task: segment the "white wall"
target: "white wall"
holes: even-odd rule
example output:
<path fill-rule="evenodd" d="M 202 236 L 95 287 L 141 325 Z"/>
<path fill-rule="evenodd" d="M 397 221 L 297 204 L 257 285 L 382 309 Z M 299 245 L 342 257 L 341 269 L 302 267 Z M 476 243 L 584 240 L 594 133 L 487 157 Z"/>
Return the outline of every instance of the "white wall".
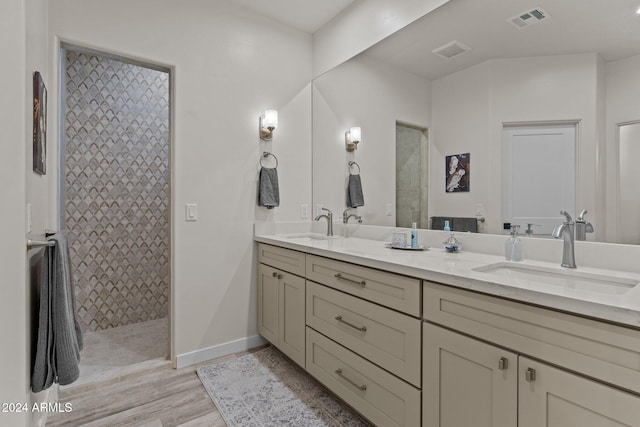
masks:
<path fill-rule="evenodd" d="M 0 69 L 0 126 L 2 130 L 0 137 L 2 152 L 0 157 L 0 193 L 3 226 L 0 230 L 0 272 L 2 270 L 0 308 L 0 335 L 3 341 L 3 349 L 0 353 L 0 402 L 28 402 L 29 373 L 28 334 L 28 323 L 24 228 L 25 222 L 25 163 L 26 149 L 31 133 L 26 132 L 25 118 L 28 107 L 25 91 L 29 80 L 25 70 L 26 46 L 25 0 L 6 0 L 0 3 L 0 53 L 3 59 L 3 65 Z M 27 414 L 16 414 L 0 413 L 0 425 L 27 425 Z"/>
<path fill-rule="evenodd" d="M 89 2 L 82 0 L 58 0 L 50 11 L 50 33 L 52 38 L 173 67 L 173 106 L 174 110 L 172 163 L 173 231 L 173 314 L 174 354 L 181 355 L 256 335 L 255 247 L 252 238 L 254 220 L 298 220 L 300 203 L 310 204 L 310 122 L 311 36 L 223 1 L 193 0 L 184 1 L 160 0 Z M 273 151 L 280 159 L 281 206 L 271 211 L 256 207 L 257 174 L 259 157 L 266 145 L 258 140 L 258 116 L 267 108 L 278 108 L 280 127 L 274 132 Z M 198 203 L 199 221 L 184 222 L 184 203 Z M 58 61 L 55 57 L 51 68 L 56 69 Z"/>
<path fill-rule="evenodd" d="M 618 195 L 617 173 L 618 169 L 618 124 L 627 122 L 640 120 L 640 82 L 637 78 L 640 74 L 640 55 L 617 61 L 606 63 L 606 84 L 607 94 L 606 101 L 607 105 L 606 114 L 606 162 L 607 166 L 606 187 L 607 225 L 607 241 L 620 241 L 623 237 L 624 230 L 618 222 L 620 217 L 617 215 Z"/>
<path fill-rule="evenodd" d="M 333 211 L 336 220 L 340 220 L 339 216 L 346 207 L 347 164 L 354 159 L 360 166 L 365 205 L 357 209 L 365 224 L 395 226 L 395 122 L 399 121 L 428 128 L 430 113 L 429 109 L 430 85 L 428 80 L 400 70 L 361 54 L 314 80 L 313 107 L 314 112 L 313 133 L 313 203 L 323 205 Z M 356 151 L 350 153 L 345 150 L 345 133 L 351 126 L 361 126 L 362 140 Z M 386 216 L 386 206 L 390 202 L 394 207 L 392 216 Z"/>
<path fill-rule="evenodd" d="M 433 150 L 430 181 L 433 185 L 430 195 L 431 215 L 474 216 L 476 204 L 483 204 L 486 219 L 485 232 L 502 233 L 502 167 L 501 163 L 503 123 L 569 120 L 579 120 L 578 175 L 576 192 L 578 209 L 586 208 L 590 212 L 588 218 L 598 231 L 598 218 L 596 209 L 597 151 L 599 142 L 597 84 L 601 70 L 599 58 L 594 54 L 582 54 L 530 58 L 493 60 L 433 81 L 432 112 L 432 137 Z M 471 152 L 471 180 L 469 193 L 444 194 L 444 155 Z"/>
<path fill-rule="evenodd" d="M 449 1 L 450 0 L 403 0 L 391 2 L 387 0 L 357 0 L 343 12 L 314 34 L 313 70 L 314 76 L 318 76 L 345 61 L 358 54 L 414 21 Z"/>

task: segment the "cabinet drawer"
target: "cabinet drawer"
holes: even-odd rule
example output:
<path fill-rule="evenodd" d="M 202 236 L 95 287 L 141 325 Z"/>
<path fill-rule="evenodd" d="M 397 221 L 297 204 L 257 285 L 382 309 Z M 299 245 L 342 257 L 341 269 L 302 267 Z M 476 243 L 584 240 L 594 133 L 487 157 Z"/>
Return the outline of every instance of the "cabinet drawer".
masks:
<path fill-rule="evenodd" d="M 416 426 L 420 425 L 421 392 L 417 389 L 388 373 L 359 356 L 311 329 L 307 327 L 306 370 L 337 395 L 376 425 L 381 426 Z"/>
<path fill-rule="evenodd" d="M 420 316 L 420 280 L 351 264 L 310 255 L 307 255 L 307 278 L 345 292 L 409 314 L 418 317 Z"/>
<path fill-rule="evenodd" d="M 258 262 L 301 276 L 305 276 L 305 254 L 300 252 L 260 243 L 258 244 Z"/>
<path fill-rule="evenodd" d="M 559 312 L 436 284 L 424 282 L 424 317 L 428 320 L 519 352 L 615 385 L 640 393 L 640 331 Z"/>
<path fill-rule="evenodd" d="M 421 385 L 421 321 L 411 317 L 315 283 L 307 281 L 306 300 L 306 324 L 346 347 L 418 387 Z"/>

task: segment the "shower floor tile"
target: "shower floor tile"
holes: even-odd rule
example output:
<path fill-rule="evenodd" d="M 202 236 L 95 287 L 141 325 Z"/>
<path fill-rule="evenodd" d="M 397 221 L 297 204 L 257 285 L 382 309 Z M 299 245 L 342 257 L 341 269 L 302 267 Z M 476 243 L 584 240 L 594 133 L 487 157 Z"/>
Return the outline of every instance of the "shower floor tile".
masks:
<path fill-rule="evenodd" d="M 92 385 L 117 382 L 124 378 L 158 368 L 159 369 L 170 365 L 169 352 L 168 318 L 163 318 L 104 330 L 83 332 L 83 349 L 81 353 L 80 376 L 78 380 L 72 384 L 60 387 L 61 394 L 67 395 L 90 389 Z"/>

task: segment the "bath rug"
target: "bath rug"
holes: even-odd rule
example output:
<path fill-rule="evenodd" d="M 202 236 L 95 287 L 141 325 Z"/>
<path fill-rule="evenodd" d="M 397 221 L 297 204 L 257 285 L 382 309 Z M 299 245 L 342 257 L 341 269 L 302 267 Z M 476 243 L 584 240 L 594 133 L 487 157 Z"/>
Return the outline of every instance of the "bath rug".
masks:
<path fill-rule="evenodd" d="M 301 426 L 364 427 L 370 425 L 358 416 L 347 406 L 332 395 L 298 366 L 273 347 L 269 348 L 218 364 L 200 367 L 197 371 L 199 378 L 229 427 L 260 426 Z"/>

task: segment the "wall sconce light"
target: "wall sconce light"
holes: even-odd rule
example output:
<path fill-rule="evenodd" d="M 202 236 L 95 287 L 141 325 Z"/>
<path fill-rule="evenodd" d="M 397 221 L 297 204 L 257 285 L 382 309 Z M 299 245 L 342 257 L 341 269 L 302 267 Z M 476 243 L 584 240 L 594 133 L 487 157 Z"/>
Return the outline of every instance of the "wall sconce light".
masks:
<path fill-rule="evenodd" d="M 350 130 L 345 133 L 345 143 L 347 152 L 352 152 L 357 149 L 357 145 L 361 139 L 361 127 L 351 127 Z"/>
<path fill-rule="evenodd" d="M 273 130 L 277 128 L 278 124 L 278 114 L 277 110 L 266 110 L 264 114 L 260 116 L 259 121 L 259 130 L 261 139 L 267 141 L 271 141 L 273 136 Z"/>

